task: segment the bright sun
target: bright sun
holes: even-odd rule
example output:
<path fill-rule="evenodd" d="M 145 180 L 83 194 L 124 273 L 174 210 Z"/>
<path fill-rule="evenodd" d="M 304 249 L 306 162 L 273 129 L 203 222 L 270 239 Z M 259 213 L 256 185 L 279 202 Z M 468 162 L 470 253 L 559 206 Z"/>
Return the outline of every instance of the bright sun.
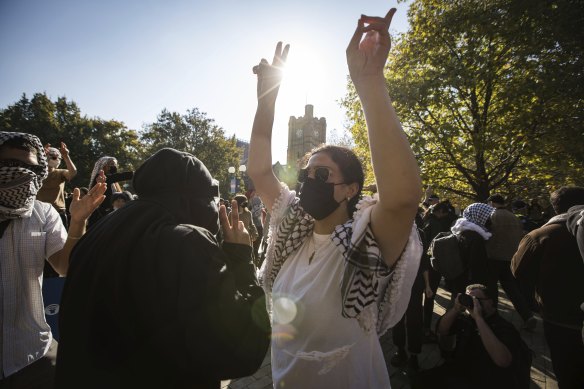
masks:
<path fill-rule="evenodd" d="M 290 116 L 300 117 L 305 114 L 305 104 L 311 104 L 315 106 L 315 116 L 323 116 L 317 114 L 323 110 L 323 101 L 326 95 L 326 89 L 327 75 L 324 70 L 326 67 L 322 60 L 322 55 L 316 50 L 311 49 L 309 45 L 300 44 L 291 45 L 290 53 L 286 64 L 284 70 L 283 80 L 278 97 L 278 103 L 277 115 L 281 115 L 281 119 L 279 128 L 275 128 L 273 140 L 278 149 L 282 148 L 285 149 L 287 144 L 288 136 L 287 124 Z"/>
<path fill-rule="evenodd" d="M 326 76 L 323 70 L 323 65 L 319 55 L 308 47 L 295 47 L 291 47 L 291 51 L 284 69 L 284 79 L 282 85 L 282 106 L 293 111 L 297 111 L 302 114 L 304 105 L 314 103 L 314 99 L 320 94 L 318 90 L 322 90 Z"/>

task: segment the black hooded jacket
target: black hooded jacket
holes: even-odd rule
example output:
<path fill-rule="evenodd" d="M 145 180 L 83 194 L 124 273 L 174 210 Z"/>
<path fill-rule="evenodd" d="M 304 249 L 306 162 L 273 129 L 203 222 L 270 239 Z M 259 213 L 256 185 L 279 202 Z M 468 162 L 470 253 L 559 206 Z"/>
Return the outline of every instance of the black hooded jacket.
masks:
<path fill-rule="evenodd" d="M 136 172 L 133 184 L 140 198 L 101 220 L 78 243 L 73 251 L 60 311 L 60 338 L 57 365 L 56 388 L 219 388 L 221 380 L 251 375 L 259 368 L 269 345 L 270 325 L 265 306 L 265 296 L 257 281 L 252 263 L 252 247 L 243 245 L 226 243 L 220 248 L 211 232 L 217 232 L 217 209 L 213 199 L 213 180 L 204 165 L 192 155 L 165 148 L 146 161 Z"/>

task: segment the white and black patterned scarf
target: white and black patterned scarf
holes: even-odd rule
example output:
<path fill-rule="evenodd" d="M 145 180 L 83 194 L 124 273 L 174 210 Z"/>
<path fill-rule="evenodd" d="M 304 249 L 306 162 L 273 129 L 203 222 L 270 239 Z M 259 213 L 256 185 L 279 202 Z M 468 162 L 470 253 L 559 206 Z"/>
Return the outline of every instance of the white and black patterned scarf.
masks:
<path fill-rule="evenodd" d="M 103 170 L 106 165 L 111 161 L 116 161 L 116 158 L 109 156 L 105 156 L 98 159 L 95 164 L 90 178 L 88 189 L 91 189 L 92 187 L 95 183 L 94 182 L 100 170 Z"/>
<path fill-rule="evenodd" d="M 0 146 L 10 139 L 19 138 L 25 139 L 35 147 L 38 165 L 32 165 L 16 160 L 4 160 L 0 161 L 0 221 L 13 219 L 30 217 L 34 204 L 35 197 L 48 173 L 47 162 L 44 149 L 42 144 L 38 137 L 30 134 L 13 132 L 0 132 Z"/>
<path fill-rule="evenodd" d="M 414 224 L 407 244 L 394 269 L 389 269 L 383 260 L 381 251 L 376 242 L 369 224 L 360 220 L 370 220 L 370 215 L 365 218 L 364 214 L 370 213 L 377 200 L 369 197 L 364 197 L 358 204 L 352 220 L 337 226 L 331 236 L 332 242 L 339 250 L 346 262 L 341 285 L 343 317 L 357 319 L 361 327 L 368 332 L 375 328 L 380 336 L 398 322 L 404 314 L 410 298 L 412 284 L 416 276 L 422 252 L 422 245 Z M 264 263 L 258 274 L 261 283 L 266 293 L 270 296 L 275 279 L 287 258 L 301 246 L 306 238 L 311 235 L 314 227 L 314 219 L 304 212 L 294 192 L 290 192 L 286 186 L 282 185 L 281 193 L 273 206 L 270 224 L 269 242 Z M 269 311 L 271 311 L 271 297 L 266 299 Z"/>
<path fill-rule="evenodd" d="M 489 219 L 495 210 L 495 208 L 483 203 L 473 203 L 466 208 L 463 212 L 463 217 L 456 220 L 455 224 L 451 228 L 451 232 L 456 235 L 460 235 L 462 232 L 470 230 L 478 233 L 484 240 L 488 240 L 493 234 L 487 230 L 486 223 Z"/>

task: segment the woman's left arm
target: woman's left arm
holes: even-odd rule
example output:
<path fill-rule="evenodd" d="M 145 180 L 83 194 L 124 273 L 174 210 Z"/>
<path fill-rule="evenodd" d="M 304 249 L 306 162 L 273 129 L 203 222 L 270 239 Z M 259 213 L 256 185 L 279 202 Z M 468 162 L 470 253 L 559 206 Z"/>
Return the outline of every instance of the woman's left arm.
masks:
<path fill-rule="evenodd" d="M 406 245 L 418 206 L 418 202 L 422 191 L 418 165 L 389 97 L 383 72 L 391 44 L 388 29 L 396 9 L 392 8 L 384 18 L 363 16 L 359 20 L 355 33 L 347 49 L 347 60 L 351 77 L 362 104 L 367 125 L 373 170 L 376 178 L 379 200 L 373 207 L 371 219 L 371 227 L 386 262 L 389 266 L 393 266 Z"/>

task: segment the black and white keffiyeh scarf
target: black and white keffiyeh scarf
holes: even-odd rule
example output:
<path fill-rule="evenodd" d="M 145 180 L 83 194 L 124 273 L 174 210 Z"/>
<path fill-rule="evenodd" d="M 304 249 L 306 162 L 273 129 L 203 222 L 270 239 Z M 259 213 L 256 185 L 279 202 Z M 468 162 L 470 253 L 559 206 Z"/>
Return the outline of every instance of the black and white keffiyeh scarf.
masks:
<path fill-rule="evenodd" d="M 15 160 L 0 160 L 0 221 L 11 219 L 23 218 L 30 217 L 34 204 L 35 197 L 48 173 L 47 162 L 44 149 L 42 144 L 38 137 L 30 134 L 13 132 L 0 132 L 0 147 L 10 139 L 21 138 L 25 139 L 35 147 L 38 165 L 31 165 L 21 161 Z"/>
<path fill-rule="evenodd" d="M 456 220 L 455 224 L 451 228 L 452 233 L 458 235 L 464 231 L 469 230 L 477 232 L 484 240 L 488 240 L 492 235 L 486 228 L 486 223 L 496 209 L 495 208 L 483 203 L 473 203 L 466 208 L 463 212 L 463 217 Z"/>
<path fill-rule="evenodd" d="M 491 216 L 495 210 L 495 208 L 486 204 L 482 203 L 473 203 L 466 208 L 463 212 L 463 217 L 469 221 L 478 225 L 485 229 L 486 223 Z"/>
<path fill-rule="evenodd" d="M 62 159 L 62 155 L 59 149 L 58 149 L 54 147 L 49 147 L 48 150 L 47 154 L 51 157 Z"/>
<path fill-rule="evenodd" d="M 94 184 L 96 177 L 99 173 L 100 170 L 103 170 L 106 165 L 111 161 L 116 161 L 116 158 L 109 156 L 105 156 L 98 159 L 95 164 L 92 172 L 91 175 L 88 188 L 91 189 L 91 188 Z"/>
<path fill-rule="evenodd" d="M 380 336 L 398 322 L 405 312 L 410 298 L 412 285 L 417 273 L 422 252 L 422 246 L 417 230 L 413 224 L 409 240 L 396 265 L 391 270 L 385 263 L 369 224 L 370 213 L 377 200 L 366 196 L 359 203 L 353 218 L 346 223 L 337 226 L 331 236 L 332 242 L 338 249 L 346 264 L 340 287 L 343 305 L 340 309 L 343 317 L 356 319 L 365 331 L 376 330 Z M 313 232 L 314 219 L 303 210 L 296 195 L 283 184 L 281 192 L 272 209 L 270 224 L 269 241 L 265 261 L 258 275 L 265 292 L 270 296 L 274 282 L 285 261 L 296 251 Z M 271 312 L 271 297 L 266 300 Z"/>

